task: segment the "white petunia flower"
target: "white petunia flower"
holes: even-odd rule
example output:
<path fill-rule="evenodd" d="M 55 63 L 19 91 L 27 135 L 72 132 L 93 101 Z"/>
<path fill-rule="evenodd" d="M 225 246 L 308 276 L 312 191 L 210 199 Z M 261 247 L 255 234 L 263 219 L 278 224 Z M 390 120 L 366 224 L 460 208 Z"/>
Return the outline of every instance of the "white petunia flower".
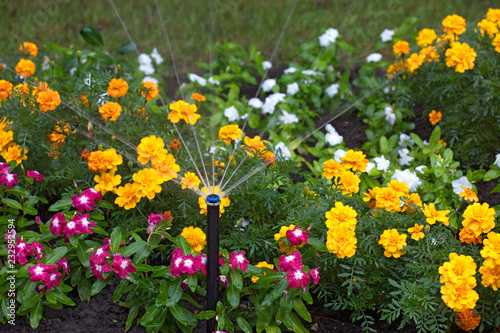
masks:
<path fill-rule="evenodd" d="M 265 71 L 271 68 L 272 68 L 272 63 L 268 61 L 263 61 L 262 64 L 263 70 Z"/>
<path fill-rule="evenodd" d="M 279 116 L 279 122 L 280 122 L 286 125 L 286 124 L 290 124 L 297 123 L 299 120 L 297 116 L 291 113 L 285 112 L 287 111 L 282 110 L 282 115 Z"/>
<path fill-rule="evenodd" d="M 152 50 L 151 57 L 155 60 L 156 64 L 161 65 L 159 64 L 163 63 L 164 59 L 160 54 L 158 51 L 156 47 Z"/>
<path fill-rule="evenodd" d="M 153 66 L 151 57 L 148 55 L 143 53 L 141 54 L 140 54 L 138 58 L 139 62 L 139 70 L 141 70 L 146 75 L 150 75 L 154 74 L 155 70 Z"/>
<path fill-rule="evenodd" d="M 453 181 L 452 182 L 453 192 L 458 195 L 459 194 L 463 192 L 462 186 L 463 187 L 471 189 L 472 187 L 472 185 L 468 180 L 466 176 L 464 176 L 460 178 Z"/>
<path fill-rule="evenodd" d="M 387 160 L 383 155 L 379 157 L 375 157 L 374 160 L 377 165 L 377 169 L 386 173 L 390 166 L 390 162 L 391 161 Z"/>
<path fill-rule="evenodd" d="M 339 33 L 337 29 L 330 28 L 326 30 L 326 31 L 323 35 L 319 36 L 319 42 L 321 47 L 326 47 L 331 43 L 335 43 L 336 40 L 339 35 Z"/>
<path fill-rule="evenodd" d="M 422 170 L 427 167 L 425 165 L 421 165 L 417 167 L 415 167 L 415 170 L 422 174 L 426 173 Z"/>
<path fill-rule="evenodd" d="M 245 219 L 246 218 L 240 217 L 240 219 L 236 222 L 235 227 L 236 228 L 240 228 L 240 231 L 245 231 L 245 228 L 251 223 Z"/>
<path fill-rule="evenodd" d="M 402 148 L 404 149 L 399 150 L 399 155 L 400 157 L 398 161 L 400 165 L 410 165 L 410 162 L 415 158 L 408 155 L 410 151 L 406 148 Z"/>
<path fill-rule="evenodd" d="M 70 75 L 73 76 L 77 69 L 77 67 L 74 67 L 70 69 L 69 72 Z M 20 76 L 21 78 L 23 77 L 21 76 Z"/>
<path fill-rule="evenodd" d="M 230 107 L 225 109 L 224 113 L 224 117 L 225 115 L 231 123 L 231 121 L 236 121 L 240 120 L 240 118 L 238 110 L 233 106 Z"/>
<path fill-rule="evenodd" d="M 213 77 L 209 77 L 208 82 L 211 84 L 219 86 L 220 85 L 220 81 L 219 80 L 215 80 Z"/>
<path fill-rule="evenodd" d="M 343 142 L 343 136 L 339 135 L 337 131 L 335 129 L 331 124 L 327 124 L 325 127 L 325 128 L 327 132 L 325 136 L 325 141 L 329 143 L 332 146 L 334 146 Z"/>
<path fill-rule="evenodd" d="M 403 182 L 407 184 L 410 192 L 414 192 L 418 186 L 422 185 L 422 183 L 419 178 L 415 173 L 413 173 L 408 169 L 407 169 L 403 171 L 399 170 L 395 170 L 395 172 L 391 178 L 391 179 L 395 179 L 401 182 Z"/>
<path fill-rule="evenodd" d="M 248 102 L 248 103 L 251 107 L 259 109 L 260 108 L 263 106 L 263 102 L 260 99 L 256 98 L 251 98 Z"/>
<path fill-rule="evenodd" d="M 240 117 L 240 119 L 244 120 L 249 117 L 247 116 L 250 114 L 246 113 Z"/>
<path fill-rule="evenodd" d="M 380 35 L 380 38 L 382 42 L 387 42 L 391 41 L 393 37 L 395 32 L 392 30 L 385 29 Z"/>
<path fill-rule="evenodd" d="M 412 146 L 416 143 L 410 138 L 412 137 L 404 133 L 402 133 L 401 135 L 400 133 L 400 137 L 399 144 L 400 146 L 406 148 L 408 143 Z"/>
<path fill-rule="evenodd" d="M 500 154 L 498 154 L 494 157 L 496 158 L 494 164 L 498 167 L 500 168 Z"/>
<path fill-rule="evenodd" d="M 300 89 L 298 84 L 295 82 L 288 85 L 287 86 L 287 94 L 292 96 L 296 94 Z"/>
<path fill-rule="evenodd" d="M 382 55 L 379 53 L 373 53 L 368 56 L 367 56 L 366 60 L 368 63 L 373 62 L 378 62 L 382 59 Z"/>
<path fill-rule="evenodd" d="M 391 107 L 386 107 L 384 111 L 385 113 L 385 120 L 391 124 L 392 125 L 394 125 L 396 120 L 396 116 L 393 111 L 393 108 Z"/>
<path fill-rule="evenodd" d="M 200 85 L 202 86 L 206 86 L 207 82 L 208 81 L 204 78 L 196 74 L 192 73 L 191 72 L 188 76 L 189 80 L 192 82 L 196 82 Z"/>
<path fill-rule="evenodd" d="M 264 104 L 262 107 L 263 112 L 267 114 L 273 114 L 276 106 L 278 103 L 284 101 L 284 99 L 286 95 L 282 93 L 275 93 L 266 97 Z"/>
<path fill-rule="evenodd" d="M 267 79 L 263 82 L 262 86 L 262 90 L 265 92 L 268 92 L 272 90 L 272 89 L 276 84 L 276 80 L 274 79 Z"/>
<path fill-rule="evenodd" d="M 311 76 L 315 76 L 318 75 L 324 77 L 324 74 L 320 72 L 314 70 L 308 69 L 310 70 L 303 70 L 301 73 L 305 75 Z"/>
<path fill-rule="evenodd" d="M 159 82 L 156 78 L 149 76 L 147 76 L 143 78 L 142 82 L 147 82 L 145 81 L 157 84 L 159 84 Z"/>
<path fill-rule="evenodd" d="M 209 149 L 210 154 L 214 154 L 217 148 L 214 146 L 210 147 L 210 151 Z"/>
<path fill-rule="evenodd" d="M 298 70 L 294 67 L 290 67 L 284 70 L 284 74 L 293 73 L 297 71 Z"/>
<path fill-rule="evenodd" d="M 291 157 L 291 151 L 285 145 L 283 142 L 279 142 L 275 147 L 275 154 L 279 156 L 280 156 L 286 160 L 290 159 Z"/>
<path fill-rule="evenodd" d="M 371 162 L 368 162 L 366 168 L 366 173 L 369 173 L 375 166 L 375 164 Z"/>
<path fill-rule="evenodd" d="M 325 93 L 331 98 L 332 98 L 338 93 L 339 89 L 339 85 L 340 84 L 336 83 L 331 85 L 327 88 L 326 87 Z"/>
<path fill-rule="evenodd" d="M 341 159 L 346 156 L 346 151 L 345 151 L 341 149 L 337 149 L 339 150 L 335 151 L 334 156 L 334 160 L 337 162 L 341 162 Z"/>

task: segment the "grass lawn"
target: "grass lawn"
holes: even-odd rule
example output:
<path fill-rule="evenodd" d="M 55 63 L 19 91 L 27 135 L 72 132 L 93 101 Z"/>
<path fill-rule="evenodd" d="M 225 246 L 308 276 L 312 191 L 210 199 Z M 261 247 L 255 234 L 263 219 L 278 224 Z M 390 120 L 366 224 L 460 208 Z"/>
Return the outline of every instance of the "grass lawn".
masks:
<path fill-rule="evenodd" d="M 452 0 L 446 1 L 424 0 L 353 0 L 310 0 L 298 2 L 274 62 L 282 61 L 298 50 L 299 45 L 306 41 L 317 38 L 326 28 L 333 27 L 339 30 L 343 40 L 356 46 L 360 52 L 355 57 L 363 58 L 370 53 L 373 44 L 384 29 L 394 29 L 411 16 L 417 17 L 416 29 L 429 28 L 439 29 L 442 19 L 448 14 L 457 14 L 466 18 L 468 23 L 477 21 L 491 7 L 495 8 L 495 0 Z M 196 60 L 209 61 L 206 47 L 210 41 L 232 41 L 245 45 L 256 44 L 266 57 L 270 56 L 294 0 L 263 1 L 259 0 L 189 0 L 159 0 L 162 16 L 170 38 L 176 59 L 181 70 L 194 70 Z M 4 1 L 0 3 L 2 37 L 0 43 L 3 55 L 10 54 L 22 41 L 31 41 L 41 45 L 56 43 L 66 47 L 87 48 L 78 31 L 86 24 L 98 29 L 104 36 L 107 49 L 112 52 L 128 39 L 109 1 L 55 0 L 19 0 L 15 1 Z M 156 9 L 154 0 L 133 1 L 129 0 L 115 0 L 115 4 L 133 39 L 138 42 L 139 51 L 149 51 L 156 46 L 163 55 L 167 54 L 167 48 Z"/>

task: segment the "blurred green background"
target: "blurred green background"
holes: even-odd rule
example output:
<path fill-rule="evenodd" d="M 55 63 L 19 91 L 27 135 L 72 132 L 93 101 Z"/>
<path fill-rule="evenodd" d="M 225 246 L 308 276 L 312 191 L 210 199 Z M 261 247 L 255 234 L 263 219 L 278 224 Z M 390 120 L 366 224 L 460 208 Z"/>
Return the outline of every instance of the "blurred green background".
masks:
<path fill-rule="evenodd" d="M 490 7 L 499 7 L 498 0 L 451 0 L 447 1 L 425 0 L 311 0 L 298 2 L 274 61 L 278 63 L 286 60 L 305 42 L 316 38 L 330 27 L 337 28 L 343 40 L 356 46 L 360 52 L 354 56 L 363 59 L 372 51 L 373 44 L 378 41 L 380 33 L 385 29 L 396 29 L 411 15 L 418 19 L 414 29 L 429 28 L 439 29 L 445 15 L 456 14 L 463 16 L 469 23 L 478 21 Z M 187 0 L 158 0 L 161 8 L 161 14 L 172 44 L 174 55 L 181 71 L 194 70 L 196 60 L 208 61 L 207 45 L 211 42 L 233 41 L 245 45 L 256 44 L 265 57 L 269 58 L 294 0 Z M 0 4 L 1 21 L 0 58 L 11 54 L 22 41 L 31 41 L 41 45 L 56 43 L 66 47 L 87 48 L 78 31 L 85 25 L 89 25 L 101 32 L 105 39 L 107 51 L 112 52 L 120 47 L 128 38 L 108 0 L 89 1 L 57 0 L 2 0 Z M 139 50 L 149 52 L 155 46 L 164 57 L 168 52 L 154 0 L 115 0 L 115 4 L 133 39 L 137 42 Z M 385 54 L 389 55 L 390 50 L 384 50 Z"/>

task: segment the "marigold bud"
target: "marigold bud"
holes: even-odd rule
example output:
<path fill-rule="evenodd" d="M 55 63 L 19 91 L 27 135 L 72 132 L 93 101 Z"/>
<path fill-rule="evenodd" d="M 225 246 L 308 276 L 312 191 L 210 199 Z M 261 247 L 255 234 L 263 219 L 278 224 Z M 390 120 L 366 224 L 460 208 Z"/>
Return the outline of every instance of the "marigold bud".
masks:
<path fill-rule="evenodd" d="M 80 63 L 81 57 L 81 52 L 79 49 L 76 54 L 78 60 Z"/>
<path fill-rule="evenodd" d="M 50 62 L 50 66 L 53 70 L 55 66 L 55 62 L 53 61 Z"/>
<path fill-rule="evenodd" d="M 121 70 L 121 66 L 119 63 L 117 66 L 117 71 L 120 72 Z"/>
<path fill-rule="evenodd" d="M 428 223 L 424 228 L 424 233 L 427 234 L 430 232 L 430 226 Z"/>
<path fill-rule="evenodd" d="M 103 148 L 102 144 L 99 144 L 98 149 L 99 147 L 99 151 L 100 149 L 102 152 Z"/>
<path fill-rule="evenodd" d="M 308 186 L 304 186 L 303 190 L 303 194 L 306 198 L 309 192 L 309 188 Z"/>

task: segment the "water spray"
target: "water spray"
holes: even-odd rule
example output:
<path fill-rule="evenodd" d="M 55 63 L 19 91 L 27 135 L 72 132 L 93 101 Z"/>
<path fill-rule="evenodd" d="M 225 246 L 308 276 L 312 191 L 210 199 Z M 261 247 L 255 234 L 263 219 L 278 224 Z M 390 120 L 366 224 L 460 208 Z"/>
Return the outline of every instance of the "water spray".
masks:
<path fill-rule="evenodd" d="M 215 194 L 211 194 L 207 196 L 206 204 L 207 202 L 207 299 L 206 310 L 216 310 L 218 299 L 218 285 L 219 255 L 219 213 L 221 200 L 219 196 Z M 216 317 L 207 320 L 207 333 L 213 333 L 216 329 Z"/>

